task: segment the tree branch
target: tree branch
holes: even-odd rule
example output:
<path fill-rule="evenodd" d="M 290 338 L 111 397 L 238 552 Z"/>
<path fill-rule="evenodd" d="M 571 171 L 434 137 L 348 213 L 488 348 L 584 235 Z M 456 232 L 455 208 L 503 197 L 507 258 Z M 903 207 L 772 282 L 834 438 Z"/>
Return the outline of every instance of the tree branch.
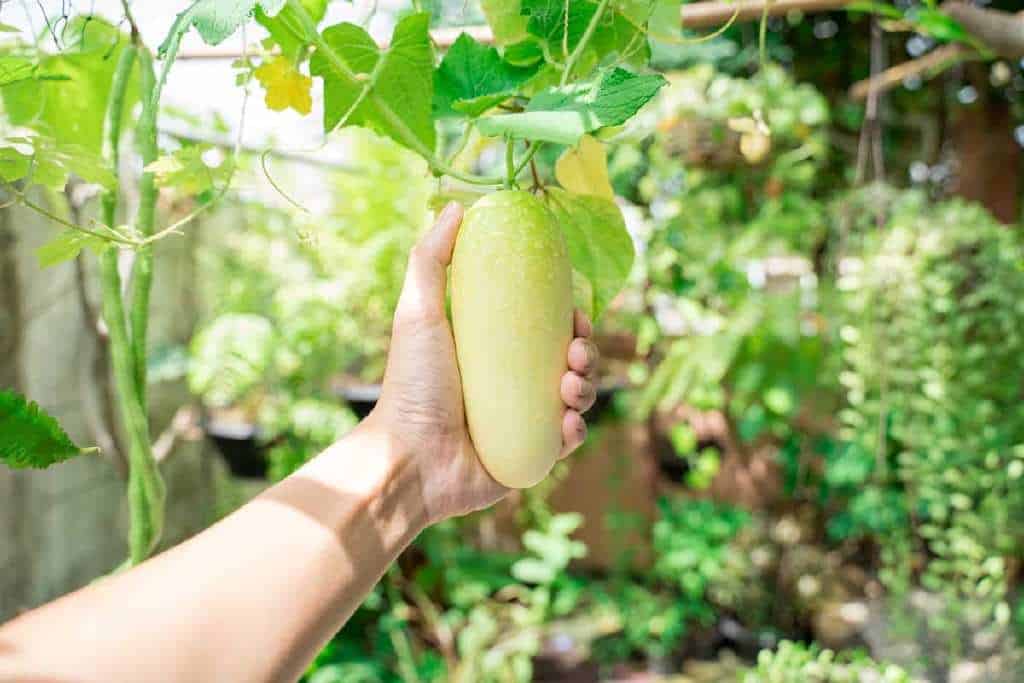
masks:
<path fill-rule="evenodd" d="M 855 100 L 865 100 L 873 89 L 880 95 L 897 87 L 908 79 L 918 76 L 925 78 L 930 78 L 961 62 L 977 56 L 976 52 L 970 48 L 961 44 L 946 44 L 919 58 L 908 61 L 887 69 L 872 77 L 854 83 L 849 92 L 851 98 Z"/>
<path fill-rule="evenodd" d="M 736 2 L 724 1 L 698 2 L 684 5 L 681 9 L 681 23 L 684 28 L 693 29 L 713 28 L 728 23 L 736 14 L 736 22 L 760 21 L 764 14 L 770 17 L 783 16 L 793 12 L 818 13 L 842 9 L 848 5 L 852 4 L 853 0 L 740 0 Z"/>
<path fill-rule="evenodd" d="M 960 0 L 949 0 L 941 5 L 942 11 L 960 23 L 966 31 L 999 56 L 1010 59 L 1024 58 L 1024 12 L 1014 13 L 974 6 Z"/>
<path fill-rule="evenodd" d="M 198 410 L 193 406 L 187 405 L 179 408 L 164 431 L 159 435 L 153 445 L 153 455 L 156 462 L 161 463 L 165 462 L 171 454 L 179 438 L 183 437 L 189 440 L 196 440 L 202 437 L 198 430 L 199 421 Z"/>

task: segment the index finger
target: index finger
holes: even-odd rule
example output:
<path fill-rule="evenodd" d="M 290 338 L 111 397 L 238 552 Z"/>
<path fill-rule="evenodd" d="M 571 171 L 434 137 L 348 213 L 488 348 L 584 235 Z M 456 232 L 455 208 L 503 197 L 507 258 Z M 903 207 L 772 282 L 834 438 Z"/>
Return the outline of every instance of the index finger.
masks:
<path fill-rule="evenodd" d="M 591 336 L 593 332 L 593 327 L 589 318 L 584 312 L 579 309 L 574 309 L 574 337 L 582 338 L 586 338 Z"/>

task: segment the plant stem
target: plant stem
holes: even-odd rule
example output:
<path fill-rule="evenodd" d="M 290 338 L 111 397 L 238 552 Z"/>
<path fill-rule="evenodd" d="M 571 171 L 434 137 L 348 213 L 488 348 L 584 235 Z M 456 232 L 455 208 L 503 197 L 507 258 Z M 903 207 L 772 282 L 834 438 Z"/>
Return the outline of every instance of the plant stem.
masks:
<path fill-rule="evenodd" d="M 143 170 L 139 183 L 139 204 L 135 226 L 144 243 L 137 251 L 132 271 L 130 303 L 131 339 L 133 347 L 134 373 L 144 410 L 146 406 L 146 365 L 149 309 L 153 264 L 153 246 L 144 241 L 153 234 L 155 222 L 155 209 L 158 191 L 153 173 Z M 139 52 L 142 110 L 137 126 L 136 137 L 144 169 L 158 158 L 157 139 L 157 122 L 159 99 L 153 97 L 155 90 L 155 75 L 151 55 L 144 47 Z"/>
<path fill-rule="evenodd" d="M 377 95 L 376 91 L 371 89 L 366 96 L 386 121 L 389 128 L 393 131 L 399 142 L 425 159 L 434 173 L 447 175 L 467 183 L 473 184 L 497 186 L 504 184 L 504 179 L 460 172 L 439 159 L 415 134 L 394 111 L 391 106 Z M 318 31 L 315 23 L 298 0 L 288 0 L 288 6 L 292 9 L 306 33 L 306 37 L 341 76 L 358 85 L 361 81 L 345 61 L 323 38 Z"/>
<path fill-rule="evenodd" d="M 506 152 L 505 156 L 506 172 L 505 189 L 512 189 L 515 183 L 516 172 L 514 160 L 514 141 L 511 136 L 507 136 L 506 141 Z"/>
<path fill-rule="evenodd" d="M 766 43 L 767 35 L 767 28 L 769 13 L 769 7 L 772 0 L 765 0 L 759 27 L 759 64 L 761 69 L 765 68 L 767 64 L 767 47 Z"/>
<path fill-rule="evenodd" d="M 162 533 L 166 493 L 164 484 L 152 454 L 148 422 L 138 390 L 134 369 L 133 347 L 128 336 L 118 265 L 118 249 L 110 248 L 101 257 L 103 313 L 109 332 L 111 355 L 119 406 L 129 442 L 128 456 L 129 464 L 128 494 L 130 515 L 129 550 L 129 563 L 134 566 L 147 558 L 156 546 Z"/>
<path fill-rule="evenodd" d="M 101 233 L 78 225 L 59 216 L 32 201 L 23 193 L 13 188 L 9 188 L 16 199 L 0 207 L 5 208 L 16 201 L 27 208 L 69 229 L 78 231 L 96 238 L 134 248 L 138 246 L 138 242 L 124 237 L 114 231 L 114 234 Z"/>
<path fill-rule="evenodd" d="M 593 16 L 580 40 L 567 60 L 565 66 L 560 82 L 560 86 L 565 86 L 569 80 L 576 64 L 596 30 L 601 20 L 606 9 L 610 3 L 610 0 L 601 0 Z"/>
<path fill-rule="evenodd" d="M 101 271 L 103 315 L 109 331 L 110 349 L 116 389 L 125 431 L 128 437 L 129 480 L 128 493 L 131 522 L 129 538 L 129 562 L 134 565 L 146 559 L 155 547 L 162 532 L 164 515 L 165 489 L 152 453 L 144 396 L 145 386 L 139 383 L 135 370 L 135 350 L 128 332 L 118 261 L 119 251 L 111 246 L 101 256 Z M 104 152 L 118 177 L 119 146 L 125 94 L 139 50 L 133 45 L 124 48 L 113 78 L 105 121 Z M 115 223 L 119 189 L 116 182 L 115 187 L 106 193 L 102 201 L 103 219 L 109 226 Z"/>
<path fill-rule="evenodd" d="M 517 178 L 522 171 L 533 159 L 542 144 L 538 141 L 533 141 L 530 145 L 525 154 L 514 170 L 513 177 Z"/>

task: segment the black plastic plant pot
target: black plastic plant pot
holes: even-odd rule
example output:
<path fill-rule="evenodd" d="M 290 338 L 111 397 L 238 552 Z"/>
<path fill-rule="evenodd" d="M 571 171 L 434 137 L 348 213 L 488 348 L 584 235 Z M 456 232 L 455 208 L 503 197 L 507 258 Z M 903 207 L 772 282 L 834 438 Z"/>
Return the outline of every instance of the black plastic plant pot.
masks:
<path fill-rule="evenodd" d="M 342 386 L 335 391 L 337 397 L 345 401 L 351 409 L 360 420 L 368 416 L 378 401 L 381 393 L 381 384 L 368 384 L 364 385 Z"/>
<path fill-rule="evenodd" d="M 373 409 L 381 393 L 381 384 L 369 384 L 338 387 L 335 393 L 337 397 L 345 401 L 359 419 L 365 418 Z M 586 415 L 588 423 L 596 423 L 604 417 L 614 408 L 615 398 L 623 389 L 622 385 L 617 384 L 608 386 L 603 386 L 598 389 L 595 403 Z"/>
<path fill-rule="evenodd" d="M 205 421 L 204 426 L 205 432 L 221 454 L 232 475 L 240 478 L 265 480 L 267 468 L 266 448 L 260 439 L 259 429 L 256 425 L 233 422 Z"/>

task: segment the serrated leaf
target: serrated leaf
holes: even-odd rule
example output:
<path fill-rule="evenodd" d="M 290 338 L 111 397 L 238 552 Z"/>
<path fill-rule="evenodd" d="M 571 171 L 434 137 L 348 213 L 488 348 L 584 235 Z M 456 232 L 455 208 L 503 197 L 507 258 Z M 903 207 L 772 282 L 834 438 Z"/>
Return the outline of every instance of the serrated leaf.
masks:
<path fill-rule="evenodd" d="M 332 131 L 342 120 L 347 125 L 364 125 L 392 138 L 401 144 L 407 144 L 406 136 L 400 131 L 400 126 L 411 132 L 426 149 L 433 151 L 435 144 L 435 131 L 431 113 L 433 97 L 433 50 L 428 30 L 430 16 L 424 12 L 406 16 L 396 24 L 388 49 L 381 50 L 365 30 L 353 24 L 343 23 L 324 29 L 323 38 L 357 76 L 355 80 L 335 68 L 327 57 L 318 52 L 313 55 L 310 64 L 311 74 L 323 78 L 325 103 L 324 120 L 325 131 Z M 372 96 L 358 100 L 365 84 L 372 88 Z M 390 116 L 377 104 L 377 100 L 390 109 Z M 369 82 L 370 74 L 376 70 L 375 82 Z M 378 60 L 386 61 L 378 69 Z"/>
<path fill-rule="evenodd" d="M 275 16 L 285 4 L 285 0 L 199 0 L 178 16 L 187 16 L 188 22 L 182 29 L 187 30 L 189 26 L 194 26 L 204 41 L 210 45 L 217 45 L 233 34 L 251 17 L 258 5 L 269 16 Z M 167 44 L 166 40 L 159 50 L 163 53 Z"/>
<path fill-rule="evenodd" d="M 84 453 L 93 452 L 97 449 L 82 449 L 74 444 L 56 420 L 41 409 L 36 403 L 28 401 L 16 392 L 6 390 L 0 392 L 0 461 L 12 468 L 44 468 Z"/>
<path fill-rule="evenodd" d="M 97 236 L 86 233 L 80 230 L 66 229 L 60 233 L 54 238 L 37 249 L 36 254 L 39 266 L 44 269 L 76 258 L 84 248 L 89 248 L 94 254 L 100 254 L 110 247 L 110 242 Z"/>
<path fill-rule="evenodd" d="M 281 111 L 290 108 L 303 115 L 309 114 L 312 107 L 312 78 L 301 73 L 289 57 L 283 55 L 272 58 L 255 69 L 254 75 L 266 91 L 265 100 L 267 107 L 274 111 Z"/>
<path fill-rule="evenodd" d="M 496 45 L 501 46 L 509 45 L 520 42 L 527 38 L 527 18 L 520 14 L 520 0 L 481 0 L 481 8 L 492 31 Z"/>
<path fill-rule="evenodd" d="M 211 146 L 203 144 L 184 147 L 169 155 L 160 158 L 145 167 L 146 171 L 154 174 L 157 185 L 161 187 L 173 187 L 188 195 L 195 195 L 214 188 L 227 182 L 232 172 L 231 160 L 225 159 L 218 167 L 209 166 L 203 156 L 215 149 Z"/>
<path fill-rule="evenodd" d="M 478 128 L 482 134 L 490 136 L 510 135 L 514 137 L 553 142 L 558 144 L 575 145 L 583 135 L 603 127 L 621 125 L 638 112 L 641 107 L 649 101 L 666 82 L 660 75 L 640 75 L 617 67 L 607 71 L 597 83 L 575 85 L 547 90 L 535 96 L 528 106 L 526 112 L 486 117 L 479 121 Z"/>
<path fill-rule="evenodd" d="M 510 97 L 536 72 L 536 68 L 520 68 L 505 62 L 496 49 L 479 43 L 468 34 L 462 33 L 445 55 L 434 76 L 434 114 L 441 117 L 463 114 L 476 117 Z"/>
<path fill-rule="evenodd" d="M 609 177 L 606 148 L 602 143 L 590 135 L 583 135 L 577 147 L 567 149 L 558 160 L 555 167 L 555 177 L 564 189 L 574 194 L 592 195 L 612 200 L 614 196 Z"/>
<path fill-rule="evenodd" d="M 598 318 L 626 282 L 634 261 L 634 247 L 621 212 L 615 203 L 602 197 L 572 194 L 558 188 L 548 188 L 546 195 L 547 203 L 563 230 L 573 268 L 589 281 L 592 298 L 588 305 L 594 319 Z"/>

